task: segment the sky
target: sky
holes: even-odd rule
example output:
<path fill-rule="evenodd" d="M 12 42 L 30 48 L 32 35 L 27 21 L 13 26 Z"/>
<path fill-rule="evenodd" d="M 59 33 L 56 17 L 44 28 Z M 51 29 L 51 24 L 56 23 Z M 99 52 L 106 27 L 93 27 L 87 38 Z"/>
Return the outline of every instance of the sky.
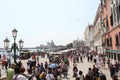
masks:
<path fill-rule="evenodd" d="M 18 42 L 21 38 L 24 42 L 24 47 L 35 47 L 40 45 L 43 44 L 45 45 L 52 40 L 53 40 L 56 45 L 65 45 L 68 43 L 70 43 L 79 38 L 80 40 L 84 40 L 84 31 L 88 24 L 92 24 L 98 7 L 100 0 L 0 0 L 0 47 L 4 48 L 4 43 L 3 41 L 7 36 L 10 41 L 10 46 L 13 42 L 12 31 L 15 27 L 18 31 L 17 38 L 16 42 L 19 43 Z"/>

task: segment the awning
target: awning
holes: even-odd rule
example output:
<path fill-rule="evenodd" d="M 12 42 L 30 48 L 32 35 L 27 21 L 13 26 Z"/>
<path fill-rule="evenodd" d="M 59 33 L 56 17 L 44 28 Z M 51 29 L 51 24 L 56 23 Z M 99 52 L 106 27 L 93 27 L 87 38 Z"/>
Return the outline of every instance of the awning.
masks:
<path fill-rule="evenodd" d="M 111 52 L 116 53 L 120 53 L 120 50 L 105 50 L 105 52 Z"/>

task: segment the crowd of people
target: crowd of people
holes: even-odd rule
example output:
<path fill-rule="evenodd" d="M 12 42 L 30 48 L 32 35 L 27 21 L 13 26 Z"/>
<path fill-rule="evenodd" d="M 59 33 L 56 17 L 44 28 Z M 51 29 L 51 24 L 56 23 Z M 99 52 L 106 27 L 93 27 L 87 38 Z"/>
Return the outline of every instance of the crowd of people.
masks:
<path fill-rule="evenodd" d="M 7 80 L 32 80 L 33 78 L 33 77 L 37 79 L 35 80 L 57 80 L 62 78 L 63 77 L 67 78 L 68 66 L 68 62 L 61 60 L 60 62 L 56 63 L 53 64 L 57 64 L 56 65 L 55 67 L 53 66 L 55 65 L 51 66 L 50 65 L 54 63 L 53 62 L 47 62 L 47 61 L 44 63 L 39 63 L 39 61 L 37 61 L 37 57 L 36 55 L 36 60 L 34 61 L 28 61 L 27 64 L 27 69 L 25 69 L 25 67 L 22 63 L 21 61 L 20 61 L 15 64 L 12 63 L 7 69 Z M 27 70 L 27 74 L 23 73 L 26 71 L 24 70 Z M 34 54 L 32 58 L 35 58 L 35 56 Z"/>
<path fill-rule="evenodd" d="M 25 68 L 21 62 L 20 60 L 19 62 L 15 64 L 15 63 L 10 64 L 10 65 L 7 69 L 7 75 L 6 80 L 31 80 L 32 77 L 27 76 L 24 72 L 25 72 Z"/>
<path fill-rule="evenodd" d="M 103 74 L 102 69 L 105 69 L 107 66 L 109 70 L 110 71 L 110 75 L 112 79 L 113 80 L 119 80 L 118 77 L 120 77 L 118 73 L 120 70 L 120 62 L 116 61 L 115 62 L 113 65 L 112 61 L 110 61 L 109 57 L 108 60 L 105 56 L 105 55 L 102 54 L 94 55 L 90 53 L 89 52 L 86 56 L 88 62 L 93 62 L 94 64 L 92 69 L 91 66 L 88 70 L 88 73 L 85 75 L 81 74 L 84 72 L 80 71 L 79 70 L 79 75 L 80 77 L 78 77 L 77 78 L 78 73 L 77 75 L 78 70 L 77 66 L 74 66 L 73 69 L 73 74 L 74 72 L 73 76 L 76 77 L 76 80 L 107 80 L 106 76 L 107 75 Z M 105 65 L 106 63 L 107 65 L 106 67 Z M 82 77 L 81 79 L 81 75 Z"/>
<path fill-rule="evenodd" d="M 37 79 L 35 80 L 62 80 L 60 79 L 64 78 L 68 79 L 68 72 L 70 64 L 70 61 L 73 65 L 73 75 L 72 77 L 76 80 L 107 80 L 106 76 L 102 71 L 101 69 L 105 69 L 107 66 L 110 71 L 111 78 L 114 80 L 118 80 L 117 77 L 118 76 L 117 74 L 120 70 L 120 63 L 116 61 L 115 64 L 112 64 L 109 58 L 107 60 L 105 56 L 106 55 L 98 54 L 100 55 L 89 53 L 85 54 L 80 51 L 71 51 L 73 52 L 69 52 L 69 54 L 65 55 L 63 54 L 58 56 L 57 58 L 53 56 L 47 55 L 49 61 L 47 61 L 44 63 L 40 63 L 39 59 L 43 57 L 44 56 L 39 57 L 39 55 L 33 55 L 33 57 L 31 57 L 35 59 L 35 61 L 29 61 L 25 64 L 27 64 L 27 69 L 25 69 L 25 65 L 24 67 L 21 61 L 20 61 L 15 64 L 11 63 L 8 59 L 9 63 L 9 66 L 6 67 L 7 76 L 7 80 L 32 80 L 33 78 L 33 77 Z M 87 60 L 89 63 L 93 63 L 93 67 L 89 67 L 88 70 L 87 74 L 83 75 L 84 71 L 78 69 L 80 68 L 76 65 L 79 64 L 81 64 L 81 66 L 83 62 L 84 64 L 84 60 L 82 59 L 87 59 Z M 50 66 L 53 64 L 54 64 L 54 66 Z M 27 74 L 24 72 L 27 71 Z M 105 65 L 107 64 L 108 66 Z"/>

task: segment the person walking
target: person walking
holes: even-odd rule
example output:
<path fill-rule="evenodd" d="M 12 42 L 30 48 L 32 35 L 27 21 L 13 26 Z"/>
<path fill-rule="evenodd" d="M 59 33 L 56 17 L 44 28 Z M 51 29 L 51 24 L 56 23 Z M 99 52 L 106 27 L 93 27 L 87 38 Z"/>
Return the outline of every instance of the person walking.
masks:
<path fill-rule="evenodd" d="M 51 70 L 49 68 L 48 73 L 46 76 L 46 80 L 55 80 L 55 79 L 54 75 L 53 75 Z"/>
<path fill-rule="evenodd" d="M 36 58 L 37 60 L 38 65 L 39 63 L 39 55 L 35 56 L 38 58 Z"/>
<path fill-rule="evenodd" d="M 65 61 L 65 64 L 63 66 L 63 71 L 64 77 L 68 78 L 67 77 L 68 67 L 68 65 Z"/>
<path fill-rule="evenodd" d="M 84 80 L 84 76 L 82 71 L 79 71 L 79 76 L 80 80 Z"/>
<path fill-rule="evenodd" d="M 78 70 L 77 66 L 74 66 L 73 69 L 73 77 L 77 77 L 77 74 Z"/>
<path fill-rule="evenodd" d="M 23 67 L 20 68 L 20 74 L 15 78 L 18 80 L 28 80 L 26 75 L 24 74 L 25 70 L 25 68 Z"/>
<path fill-rule="evenodd" d="M 5 80 L 12 80 L 13 78 L 14 73 L 15 75 L 14 67 L 15 69 L 15 64 L 11 64 L 9 68 L 7 70 L 7 79 Z"/>
<path fill-rule="evenodd" d="M 16 80 L 17 76 L 20 74 L 20 70 L 19 66 L 16 66 L 15 69 L 15 73 L 12 80 Z"/>

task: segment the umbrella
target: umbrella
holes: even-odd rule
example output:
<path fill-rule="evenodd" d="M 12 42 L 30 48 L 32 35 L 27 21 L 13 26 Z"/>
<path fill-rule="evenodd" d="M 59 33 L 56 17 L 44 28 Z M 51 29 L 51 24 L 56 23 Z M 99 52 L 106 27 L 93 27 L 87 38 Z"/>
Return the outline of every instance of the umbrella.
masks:
<path fill-rule="evenodd" d="M 53 63 L 49 65 L 49 68 L 57 68 L 59 66 L 57 64 Z"/>

